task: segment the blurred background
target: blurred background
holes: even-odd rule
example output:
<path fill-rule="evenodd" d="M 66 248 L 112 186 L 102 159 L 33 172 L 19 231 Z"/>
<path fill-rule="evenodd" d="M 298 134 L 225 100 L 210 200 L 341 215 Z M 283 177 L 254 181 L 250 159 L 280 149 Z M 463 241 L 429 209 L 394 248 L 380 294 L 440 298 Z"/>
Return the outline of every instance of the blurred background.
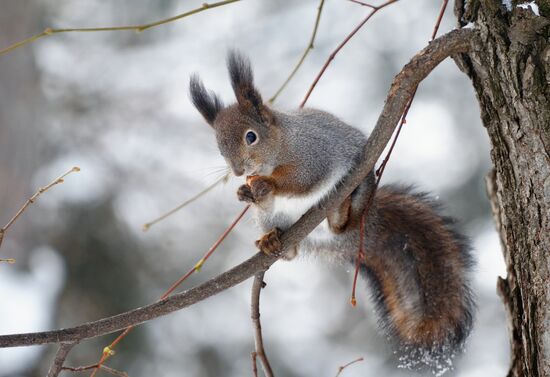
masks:
<path fill-rule="evenodd" d="M 233 101 L 224 61 L 228 48 L 237 48 L 251 57 L 258 87 L 268 99 L 289 75 L 311 36 L 318 0 L 247 1 L 217 8 L 140 33 L 130 32 L 80 33 L 54 35 L 0 56 L 0 224 L 5 224 L 34 191 L 77 164 L 82 170 L 43 195 L 8 232 L 0 250 L 0 258 L 17 258 L 17 264 L 0 263 L 0 334 L 18 333 L 67 327 L 109 316 L 155 301 L 169 284 L 195 263 L 242 208 L 234 193 L 242 182 L 236 178 L 144 233 L 141 226 L 216 181 L 223 173 L 224 160 L 218 154 L 213 133 L 188 100 L 188 78 L 195 71 L 227 102 Z M 475 327 L 464 354 L 455 360 L 451 376 L 502 376 L 508 371 L 509 355 L 503 308 L 496 292 L 496 277 L 506 273 L 485 192 L 484 176 L 490 170 L 489 146 L 471 84 L 449 59 L 423 82 L 382 181 L 414 183 L 419 189 L 431 191 L 460 222 L 461 229 L 471 238 L 478 264 L 472 278 L 479 305 Z M 261 310 L 266 349 L 277 376 L 335 376 L 338 367 L 361 356 L 366 360 L 347 368 L 342 376 L 414 376 L 422 374 L 401 369 L 383 337 L 377 332 L 375 315 L 364 283 L 360 283 L 357 308 L 348 305 L 353 268 L 332 267 L 312 258 L 277 263 L 266 275 L 267 287 L 263 292 Z M 132 376 L 252 376 L 250 353 L 254 349 L 249 310 L 250 280 L 239 286 L 182 311 L 138 327 L 117 348 L 117 353 L 107 364 Z M 326 110 L 368 133 L 373 128 L 393 77 L 412 56 L 427 44 L 440 6 L 440 1 L 401 0 L 379 12 L 337 56 L 315 89 L 307 105 Z M 3 1 L 0 17 L 0 49 L 49 27 L 89 27 L 146 23 L 201 6 L 202 1 L 150 0 L 21 0 Z M 331 51 L 370 10 L 345 0 L 326 0 L 314 50 L 274 106 L 283 109 L 295 109 Z M 259 234 L 249 216 L 239 224 L 212 259 L 181 288 L 189 288 L 236 265 L 256 251 L 252 244 Z M 57 348 L 53 346 L 0 349 L 0 376 L 44 376 Z M 114 335 L 83 342 L 72 351 L 66 366 L 94 364 Z M 451 3 L 442 22 L 440 34 L 455 27 Z"/>

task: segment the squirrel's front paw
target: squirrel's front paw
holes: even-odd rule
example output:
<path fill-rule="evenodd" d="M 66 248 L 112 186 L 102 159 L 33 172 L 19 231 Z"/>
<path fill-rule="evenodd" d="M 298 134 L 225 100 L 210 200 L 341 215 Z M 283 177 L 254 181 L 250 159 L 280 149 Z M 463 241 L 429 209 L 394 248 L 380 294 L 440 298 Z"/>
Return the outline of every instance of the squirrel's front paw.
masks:
<path fill-rule="evenodd" d="M 248 184 L 245 184 L 240 186 L 237 192 L 237 194 L 239 201 L 241 201 L 249 203 L 254 203 L 255 199 L 250 187 Z"/>
<path fill-rule="evenodd" d="M 275 228 L 267 233 L 263 235 L 260 239 L 255 242 L 256 246 L 260 249 L 260 251 L 268 255 L 274 254 L 277 255 L 281 250 L 282 245 L 280 240 L 280 236 L 282 232 L 279 228 Z"/>
<path fill-rule="evenodd" d="M 247 179 L 247 183 L 250 188 L 252 194 L 255 201 L 259 202 L 266 198 L 269 194 L 273 192 L 275 188 L 273 183 L 269 180 L 262 177 L 250 177 Z"/>

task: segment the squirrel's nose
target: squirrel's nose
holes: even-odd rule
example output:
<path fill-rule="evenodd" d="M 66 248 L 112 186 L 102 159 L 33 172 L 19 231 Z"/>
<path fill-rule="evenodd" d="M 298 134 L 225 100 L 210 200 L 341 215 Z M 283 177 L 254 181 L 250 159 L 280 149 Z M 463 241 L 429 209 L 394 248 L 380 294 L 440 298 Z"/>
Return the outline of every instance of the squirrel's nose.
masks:
<path fill-rule="evenodd" d="M 234 175 L 238 177 L 243 175 L 245 171 L 243 164 L 236 163 L 232 160 L 226 157 L 224 157 L 227 164 L 231 169 Z"/>
<path fill-rule="evenodd" d="M 234 175 L 238 177 L 243 175 L 245 171 L 243 167 L 239 166 L 235 166 L 234 164 L 231 164 L 231 168 L 232 170 Z"/>

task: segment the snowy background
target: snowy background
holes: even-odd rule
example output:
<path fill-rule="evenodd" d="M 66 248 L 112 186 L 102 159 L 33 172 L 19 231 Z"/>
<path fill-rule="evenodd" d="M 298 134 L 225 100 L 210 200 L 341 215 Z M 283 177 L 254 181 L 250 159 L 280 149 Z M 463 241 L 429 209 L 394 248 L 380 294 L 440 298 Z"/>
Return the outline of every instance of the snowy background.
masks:
<path fill-rule="evenodd" d="M 0 224 L 4 224 L 32 192 L 76 164 L 82 169 L 41 197 L 9 231 L 0 250 L 0 258 L 16 257 L 17 264 L 0 264 L 0 334 L 17 333 L 66 327 L 112 315 L 154 301 L 171 282 L 192 266 L 242 208 L 234 194 L 241 181 L 235 179 L 144 234 L 142 225 L 216 181 L 224 164 L 216 149 L 213 133 L 190 103 L 187 92 L 189 74 L 196 72 L 227 102 L 233 101 L 224 61 L 228 49 L 237 48 L 249 55 L 254 66 L 257 86 L 268 99 L 285 80 L 307 44 L 312 31 L 318 0 L 248 0 L 218 8 L 140 33 L 130 32 L 82 33 L 54 35 L 0 57 Z M 457 359 L 451 376 L 500 376 L 506 373 L 510 355 L 502 306 L 496 292 L 496 279 L 505 269 L 485 192 L 484 177 L 490 168 L 488 139 L 480 122 L 477 101 L 467 77 L 448 59 L 423 82 L 384 177 L 384 182 L 406 182 L 433 193 L 460 222 L 462 230 L 471 238 L 478 264 L 472 278 L 479 305 L 475 327 L 463 356 Z M 366 360 L 347 369 L 342 376 L 405 376 L 421 374 L 399 369 L 385 339 L 376 331 L 376 319 L 364 284 L 360 284 L 357 309 L 348 304 L 353 271 L 327 266 L 312 258 L 277 264 L 265 275 L 268 286 L 262 293 L 262 320 L 267 351 L 277 376 L 334 376 L 339 366 L 362 356 Z M 117 354 L 107 364 L 133 376 L 251 376 L 250 353 L 254 348 L 249 311 L 250 280 L 239 286 L 192 307 L 139 327 L 117 347 Z M 314 91 L 307 105 L 327 110 L 368 133 L 375 123 L 393 76 L 428 40 L 441 3 L 437 1 L 403 0 L 380 11 L 338 55 Z M 160 19 L 200 6 L 202 1 L 103 0 L 14 0 L 3 3 L 0 15 L 0 49 L 49 27 L 86 27 L 143 23 Z M 327 0 L 313 51 L 275 105 L 283 110 L 295 108 L 332 50 L 365 16 L 369 9 L 345 0 Z M 250 257 L 258 232 L 247 217 L 208 263 L 183 286 L 190 288 Z M 44 376 L 55 351 L 55 345 L 17 349 L 0 349 L 0 376 Z M 71 354 L 66 365 L 84 365 L 96 362 L 103 347 L 113 339 L 113 335 L 78 344 Z M 440 29 L 442 33 L 455 27 L 450 5 Z"/>

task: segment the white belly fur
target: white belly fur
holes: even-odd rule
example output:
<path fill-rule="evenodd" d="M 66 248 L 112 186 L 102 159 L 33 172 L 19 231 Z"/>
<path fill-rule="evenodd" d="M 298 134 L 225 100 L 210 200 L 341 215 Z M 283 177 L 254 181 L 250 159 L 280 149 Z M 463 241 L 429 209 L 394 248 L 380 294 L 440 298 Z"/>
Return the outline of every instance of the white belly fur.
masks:
<path fill-rule="evenodd" d="M 273 206 L 273 215 L 283 215 L 293 223 L 295 222 L 312 207 L 316 205 L 332 191 L 333 191 L 338 183 L 344 176 L 346 172 L 344 171 L 337 171 L 328 178 L 313 192 L 305 196 L 288 197 L 282 196 L 275 196 Z M 311 238 L 316 239 L 326 239 L 330 234 L 327 220 L 324 220 L 310 235 Z"/>

